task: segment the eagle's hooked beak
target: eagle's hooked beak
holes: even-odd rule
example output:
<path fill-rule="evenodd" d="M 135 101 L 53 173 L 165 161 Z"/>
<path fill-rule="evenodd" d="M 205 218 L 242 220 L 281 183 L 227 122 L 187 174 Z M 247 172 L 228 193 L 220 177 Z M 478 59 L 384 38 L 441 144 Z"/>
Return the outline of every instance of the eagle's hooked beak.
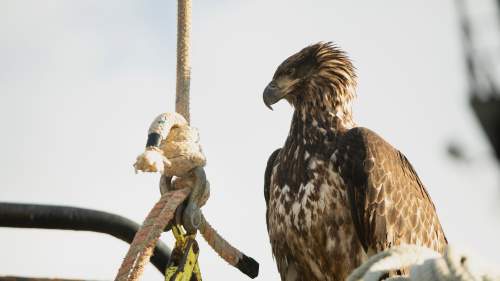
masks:
<path fill-rule="evenodd" d="M 266 87 L 263 93 L 263 100 L 265 104 L 269 109 L 273 110 L 272 105 L 276 103 L 280 100 L 286 96 L 286 91 L 284 91 L 279 87 L 275 81 L 271 81 Z"/>

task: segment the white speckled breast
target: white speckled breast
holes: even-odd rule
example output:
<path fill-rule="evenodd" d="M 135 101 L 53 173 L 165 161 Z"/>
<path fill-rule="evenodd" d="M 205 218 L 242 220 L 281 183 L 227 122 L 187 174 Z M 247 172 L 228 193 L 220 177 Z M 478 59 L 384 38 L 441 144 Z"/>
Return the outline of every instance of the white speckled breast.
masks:
<path fill-rule="evenodd" d="M 314 176 L 307 182 L 300 184 L 298 191 L 294 191 L 288 186 L 278 186 L 274 180 L 279 166 L 274 167 L 271 183 L 269 214 L 269 233 L 274 254 L 277 260 L 280 272 L 287 271 L 293 262 L 293 270 L 297 272 L 295 280 L 343 280 L 366 256 L 357 238 L 351 216 L 346 192 L 343 181 L 335 170 L 331 161 L 323 160 L 311 155 L 307 168 L 308 172 Z M 277 256 L 283 253 L 288 253 L 287 257 Z M 307 265 L 307 268 L 302 268 L 296 265 Z M 352 255 L 358 257 L 353 259 Z"/>

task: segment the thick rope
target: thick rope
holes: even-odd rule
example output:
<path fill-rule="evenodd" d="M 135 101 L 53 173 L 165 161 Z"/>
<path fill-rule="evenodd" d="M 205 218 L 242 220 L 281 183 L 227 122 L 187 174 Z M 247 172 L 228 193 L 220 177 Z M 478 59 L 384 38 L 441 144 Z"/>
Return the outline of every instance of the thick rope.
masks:
<path fill-rule="evenodd" d="M 213 249 L 221 257 L 232 266 L 237 266 L 238 262 L 242 259 L 243 255 L 239 250 L 235 248 L 228 242 L 224 238 L 220 236 L 217 232 L 208 222 L 202 214 L 201 222 L 199 230 L 202 235 L 207 242 Z"/>
<path fill-rule="evenodd" d="M 413 245 L 404 245 L 387 250 L 369 258 L 365 263 L 352 272 L 346 281 L 378 281 L 384 275 L 392 271 L 404 268 L 410 268 L 410 276 L 396 276 L 384 280 L 391 281 L 493 281 L 500 281 L 500 275 L 495 276 L 489 271 L 475 267 L 476 270 L 472 270 L 471 261 L 467 256 L 457 254 L 448 246 L 443 256 L 429 249 Z"/>
<path fill-rule="evenodd" d="M 255 278 L 258 276 L 259 268 L 259 264 L 252 258 L 247 256 L 234 247 L 220 235 L 217 232 L 208 222 L 201 213 L 201 222 L 199 230 L 203 237 L 215 252 L 222 258 L 231 265 L 239 269 L 243 273 L 251 278 Z"/>
<path fill-rule="evenodd" d="M 190 46 L 189 44 L 190 40 L 191 18 L 191 0 L 178 0 L 178 13 L 177 36 L 177 65 L 176 98 L 176 112 L 177 112 L 184 116 L 188 123 L 190 122 L 189 102 L 190 96 L 190 61 L 189 52 Z"/>
<path fill-rule="evenodd" d="M 175 190 L 164 193 L 160 199 L 155 205 L 146 218 L 140 229 L 135 236 L 133 241 L 121 266 L 114 281 L 131 281 L 138 280 L 142 274 L 145 266 L 148 262 L 159 238 L 168 223 L 173 217 L 178 205 L 186 199 L 190 192 L 190 188 Z"/>

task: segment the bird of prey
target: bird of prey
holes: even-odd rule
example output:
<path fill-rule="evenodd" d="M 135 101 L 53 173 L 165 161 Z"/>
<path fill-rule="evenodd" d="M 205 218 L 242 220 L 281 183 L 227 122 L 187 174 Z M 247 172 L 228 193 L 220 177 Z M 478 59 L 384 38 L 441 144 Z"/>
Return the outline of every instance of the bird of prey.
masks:
<path fill-rule="evenodd" d="M 264 90 L 263 97 L 265 104 L 270 107 L 281 99 L 287 100 L 294 108 L 290 130 L 283 147 L 271 154 L 266 167 L 264 192 L 266 203 L 266 222 L 273 253 L 282 280 L 291 281 L 334 280 L 342 281 L 369 256 L 395 245 L 409 244 L 420 245 L 442 252 L 447 242 L 430 197 L 411 164 L 403 154 L 374 132 L 366 128 L 356 126 L 352 118 L 351 103 L 355 97 L 357 78 L 354 67 L 345 52 L 332 43 L 321 42 L 309 46 L 285 60 L 277 69 L 272 80 Z"/>

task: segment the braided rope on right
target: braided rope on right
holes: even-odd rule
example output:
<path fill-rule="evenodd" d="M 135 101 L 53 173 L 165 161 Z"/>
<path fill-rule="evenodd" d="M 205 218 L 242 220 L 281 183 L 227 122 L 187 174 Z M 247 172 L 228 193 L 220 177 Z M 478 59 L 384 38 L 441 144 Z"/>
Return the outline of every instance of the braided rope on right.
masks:
<path fill-rule="evenodd" d="M 221 236 L 217 232 L 208 222 L 202 214 L 200 227 L 199 230 L 202 235 L 206 241 L 218 255 L 231 265 L 236 266 L 243 256 L 243 255 L 239 250 L 235 248 Z"/>

